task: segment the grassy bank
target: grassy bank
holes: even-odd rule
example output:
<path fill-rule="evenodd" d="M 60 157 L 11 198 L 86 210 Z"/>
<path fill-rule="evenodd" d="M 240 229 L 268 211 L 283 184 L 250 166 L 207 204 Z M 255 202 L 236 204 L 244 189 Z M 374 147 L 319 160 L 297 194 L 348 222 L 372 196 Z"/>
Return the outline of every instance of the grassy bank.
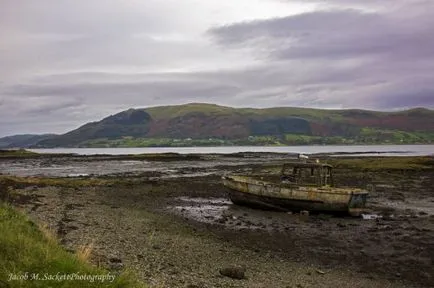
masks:
<path fill-rule="evenodd" d="M 22 188 L 30 186 L 44 187 L 49 186 L 66 187 L 70 188 L 103 186 L 112 184 L 115 182 L 106 179 L 96 178 L 89 178 L 85 177 L 81 178 L 64 178 L 34 177 L 23 177 L 4 175 L 0 175 L 0 190 L 3 186 L 6 190 L 8 187 L 15 188 Z M 5 194 L 0 191 L 0 195 Z"/>
<path fill-rule="evenodd" d="M 38 157 L 42 154 L 40 154 L 23 149 L 18 149 L 20 150 L 0 150 L 0 159 L 11 158 L 25 158 Z"/>
<path fill-rule="evenodd" d="M 299 134 L 295 134 L 252 136 L 235 139 L 205 138 L 191 139 L 193 138 L 163 138 L 125 137 L 113 139 L 103 138 L 89 140 L 82 142 L 74 146 L 90 148 L 122 148 L 145 147 L 204 147 L 227 146 L 256 146 L 317 145 L 379 145 L 422 144 L 430 144 L 434 142 L 434 134 L 430 133 L 412 133 L 401 131 L 397 131 L 366 129 L 362 129 L 360 135 L 355 137 L 333 136 L 318 136 Z"/>
<path fill-rule="evenodd" d="M 61 156 L 72 156 L 75 154 L 61 153 L 38 153 L 34 152 L 24 149 L 18 149 L 4 150 L 0 149 L 0 160 L 5 159 L 25 159 L 46 158 L 53 158 Z"/>
<path fill-rule="evenodd" d="M 89 252 L 86 248 L 74 255 L 66 251 L 58 244 L 55 236 L 46 228 L 37 226 L 24 215 L 7 204 L 0 203 L 0 287 L 115 287 L 143 287 L 128 274 L 117 275 L 90 265 L 86 261 Z M 86 281 L 82 277 L 87 277 Z"/>
<path fill-rule="evenodd" d="M 434 157 L 372 157 L 348 158 L 337 158 L 327 159 L 327 163 L 331 164 L 337 168 L 345 168 L 359 170 L 371 170 L 375 171 L 384 170 L 404 170 L 402 171 L 411 170 L 434 170 Z"/>

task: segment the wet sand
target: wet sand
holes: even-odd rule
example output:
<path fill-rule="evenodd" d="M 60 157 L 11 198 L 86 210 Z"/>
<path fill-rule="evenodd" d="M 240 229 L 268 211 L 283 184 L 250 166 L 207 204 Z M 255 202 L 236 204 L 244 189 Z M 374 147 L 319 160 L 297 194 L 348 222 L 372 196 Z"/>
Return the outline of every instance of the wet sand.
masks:
<path fill-rule="evenodd" d="M 376 187 L 369 200 L 367 219 L 320 214 L 307 216 L 298 214 L 257 210 L 234 205 L 228 200 L 226 188 L 221 185 L 220 177 L 226 173 L 252 173 L 266 177 L 276 172 L 276 167 L 283 159 L 274 156 L 254 157 L 209 157 L 192 161 L 138 161 L 134 169 L 124 171 L 125 166 L 119 164 L 123 159 L 87 161 L 65 158 L 47 160 L 39 159 L 1 160 L 0 172 L 21 175 L 41 175 L 60 176 L 84 173 L 82 169 L 65 170 L 58 167 L 91 167 L 96 177 L 107 179 L 123 179 L 117 183 L 99 187 L 18 187 L 14 192 L 26 196 L 15 202 L 35 219 L 45 223 L 58 235 L 63 245 L 73 251 L 84 245 L 93 246 L 92 261 L 96 264 L 115 270 L 127 267 L 134 270 L 145 282 L 157 287 L 427 287 L 434 284 L 434 170 L 385 171 L 363 172 L 346 168 L 335 170 L 337 183 L 344 186 L 364 187 L 368 182 Z M 245 266 L 247 279 L 235 280 L 220 275 L 218 270 L 233 264 Z M 39 161 L 49 161 L 38 166 Z"/>

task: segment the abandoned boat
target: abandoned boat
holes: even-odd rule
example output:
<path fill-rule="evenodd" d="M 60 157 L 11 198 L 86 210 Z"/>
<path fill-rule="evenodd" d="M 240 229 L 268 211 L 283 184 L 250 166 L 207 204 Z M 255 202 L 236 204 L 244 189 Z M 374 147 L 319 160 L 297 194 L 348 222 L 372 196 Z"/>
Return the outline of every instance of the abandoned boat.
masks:
<path fill-rule="evenodd" d="M 285 163 L 282 168 L 280 178 L 280 182 L 271 182 L 244 176 L 224 176 L 222 180 L 224 185 L 230 189 L 229 197 L 234 204 L 245 205 L 253 207 L 277 210 L 292 211 L 299 211 L 304 210 L 316 212 L 323 212 L 346 213 L 353 215 L 359 215 L 365 206 L 368 195 L 367 191 L 355 188 L 340 188 L 334 187 L 332 166 L 327 164 L 319 163 L 293 162 L 295 163 Z"/>

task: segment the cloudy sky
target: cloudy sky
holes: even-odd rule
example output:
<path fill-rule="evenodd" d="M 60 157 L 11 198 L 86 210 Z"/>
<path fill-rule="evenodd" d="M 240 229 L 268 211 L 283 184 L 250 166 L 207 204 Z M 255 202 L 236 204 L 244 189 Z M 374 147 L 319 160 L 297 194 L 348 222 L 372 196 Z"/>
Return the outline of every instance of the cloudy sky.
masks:
<path fill-rule="evenodd" d="M 434 1 L 428 0 L 143 0 L 0 0 L 0 136 L 21 133 L 65 132 L 89 121 L 94 121 L 125 109 L 160 105 L 205 102 L 241 107 L 295 106 L 329 108 L 361 108 L 383 110 L 393 110 L 411 107 L 434 107 Z"/>

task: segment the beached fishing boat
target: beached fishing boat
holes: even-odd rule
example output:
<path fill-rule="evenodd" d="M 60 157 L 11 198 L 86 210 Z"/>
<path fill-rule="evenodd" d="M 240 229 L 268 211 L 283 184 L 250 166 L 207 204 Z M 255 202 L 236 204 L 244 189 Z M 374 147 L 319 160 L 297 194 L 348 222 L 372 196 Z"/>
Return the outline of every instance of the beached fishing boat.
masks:
<path fill-rule="evenodd" d="M 283 164 L 279 182 L 272 182 L 245 176 L 224 176 L 222 180 L 224 185 L 230 189 L 229 197 L 234 204 L 244 205 L 261 208 L 288 211 L 299 211 L 304 210 L 318 212 L 323 212 L 348 213 L 352 215 L 357 215 L 362 212 L 367 200 L 368 192 L 364 190 L 356 188 L 340 188 L 334 187 L 333 179 L 332 166 L 327 164 L 319 163 L 309 163 L 295 162 Z"/>

